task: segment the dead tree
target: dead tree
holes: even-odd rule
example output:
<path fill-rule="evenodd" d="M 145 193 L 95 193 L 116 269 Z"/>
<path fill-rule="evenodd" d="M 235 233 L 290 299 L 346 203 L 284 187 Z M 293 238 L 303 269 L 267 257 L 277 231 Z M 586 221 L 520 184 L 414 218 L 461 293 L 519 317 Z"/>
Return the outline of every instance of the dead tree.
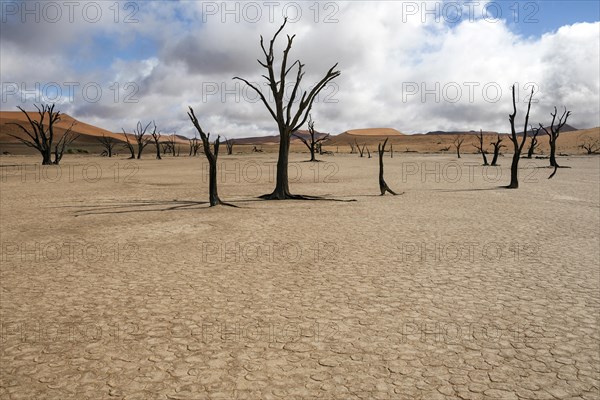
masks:
<path fill-rule="evenodd" d="M 160 132 L 157 132 L 157 127 L 155 123 L 154 122 L 154 127 L 152 132 L 151 135 L 156 147 L 156 159 L 160 160 L 162 159 L 160 151 L 160 140 L 161 136 Z"/>
<path fill-rule="evenodd" d="M 61 119 L 60 111 L 54 112 L 55 103 L 50 106 L 42 104 L 41 108 L 35 105 L 39 115 L 39 120 L 34 121 L 24 109 L 19 106 L 17 108 L 24 113 L 32 129 L 25 128 L 22 124 L 13 122 L 7 124 L 15 125 L 21 129 L 27 136 L 27 138 L 23 138 L 9 133 L 9 135 L 29 147 L 36 149 L 42 156 L 42 165 L 49 165 L 53 164 L 51 159 L 54 137 L 54 124 Z M 48 118 L 47 123 L 45 123 L 46 114 Z"/>
<path fill-rule="evenodd" d="M 393 144 L 390 143 L 390 158 L 393 158 Z"/>
<path fill-rule="evenodd" d="M 289 190 L 288 165 L 291 134 L 303 126 L 307 119 L 317 95 L 331 81 L 340 75 L 340 71 L 335 71 L 337 64 L 330 68 L 322 79 L 313 86 L 310 92 L 303 91 L 298 104 L 296 111 L 292 113 L 292 108 L 299 94 L 299 87 L 304 74 L 303 69 L 305 65 L 298 60 L 288 67 L 288 57 L 295 35 L 287 36 L 287 45 L 283 53 L 281 64 L 277 63 L 281 71 L 276 71 L 276 65 L 274 55 L 274 45 L 278 35 L 284 28 L 287 22 L 286 18 L 271 40 L 268 51 L 264 45 L 264 41 L 261 35 L 260 44 L 265 58 L 264 62 L 258 60 L 259 64 L 267 70 L 267 75 L 263 75 L 267 82 L 275 103 L 274 109 L 270 104 L 265 96 L 259 88 L 245 79 L 237 77 L 233 78 L 243 81 L 257 93 L 270 114 L 277 124 L 280 137 L 275 188 L 272 193 L 260 196 L 264 199 L 280 200 L 287 199 L 309 199 L 304 196 L 292 195 Z M 289 99 L 285 97 L 286 82 L 288 75 L 296 65 L 297 67 L 297 75 Z"/>
<path fill-rule="evenodd" d="M 521 153 L 527 138 L 526 130 L 529 125 L 529 117 L 533 95 L 534 94 L 533 87 L 528 103 L 527 113 L 526 113 L 523 132 L 523 136 L 520 143 L 519 142 L 515 127 L 515 120 L 517 113 L 515 93 L 515 87 L 513 84 L 512 89 L 512 94 L 513 112 L 509 115 L 509 119 L 511 127 L 511 134 L 509 137 L 513 145 L 513 149 L 514 151 L 511 166 L 511 180 L 507 188 L 511 189 L 515 189 L 519 187 L 518 178 L 518 166 Z"/>
<path fill-rule="evenodd" d="M 176 138 L 176 134 L 174 133 L 169 137 L 168 142 L 172 151 L 173 157 L 178 156 L 179 156 L 179 147 L 177 144 Z"/>
<path fill-rule="evenodd" d="M 464 141 L 465 140 L 463 136 L 459 135 L 456 135 L 453 140 L 453 143 L 456 149 L 457 153 L 457 156 L 460 160 L 461 156 L 460 153 L 460 149 Z"/>
<path fill-rule="evenodd" d="M 586 150 L 588 155 L 596 154 L 600 152 L 600 139 L 591 137 L 591 136 L 586 135 L 581 138 L 581 143 L 579 147 L 585 150 Z"/>
<path fill-rule="evenodd" d="M 135 150 L 133 145 L 129 139 L 128 135 L 127 134 L 123 128 L 123 134 L 125 138 L 125 144 L 124 146 L 130 151 L 130 155 L 129 159 L 135 159 Z"/>
<path fill-rule="evenodd" d="M 500 153 L 500 149 L 503 147 L 507 147 L 506 146 L 501 144 L 503 140 L 499 134 L 498 134 L 495 142 L 491 142 L 491 143 L 494 147 L 493 158 L 491 164 L 491 166 L 497 166 L 497 161 Z"/>
<path fill-rule="evenodd" d="M 233 153 L 234 140 L 233 139 L 229 139 L 225 138 L 225 142 L 227 150 L 227 154 L 230 155 L 234 154 Z"/>
<path fill-rule="evenodd" d="M 484 142 L 483 133 L 481 129 L 479 135 L 477 135 L 478 141 L 478 143 L 472 145 L 477 149 L 480 154 L 482 154 L 483 160 L 483 164 L 484 166 L 488 166 L 488 161 L 486 156 L 487 152 L 484 147 Z"/>
<path fill-rule="evenodd" d="M 354 143 L 349 143 L 350 147 L 351 147 L 351 151 L 350 154 L 354 154 L 355 152 L 355 147 Z"/>
<path fill-rule="evenodd" d="M 60 162 L 64 153 L 65 149 L 81 135 L 76 134 L 72 131 L 72 127 L 75 125 L 75 121 L 73 121 L 70 126 L 55 145 L 54 148 L 54 159 L 53 164 L 58 165 Z"/>
<path fill-rule="evenodd" d="M 355 140 L 355 144 L 361 158 L 363 157 L 365 148 L 366 145 L 363 145 L 362 149 L 361 146 L 356 142 L 356 138 Z"/>
<path fill-rule="evenodd" d="M 188 139 L 190 147 L 189 154 L 189 156 L 196 156 L 200 148 L 201 145 L 202 147 L 202 142 L 196 137 L 195 137 L 191 139 Z"/>
<path fill-rule="evenodd" d="M 571 114 L 572 113 L 565 108 L 563 114 L 559 118 L 558 122 L 556 126 L 555 125 L 557 114 L 557 109 L 558 108 L 554 107 L 554 112 L 550 115 L 553 116 L 550 128 L 550 132 L 541 124 L 539 124 L 540 128 L 549 136 L 550 152 L 550 166 L 555 168 L 554 170 L 548 179 L 552 178 L 556 173 L 557 169 L 560 168 L 556 160 L 556 143 L 559 136 L 561 130 L 567 122 L 568 119 Z"/>
<path fill-rule="evenodd" d="M 398 195 L 390 189 L 384 179 L 384 174 L 383 157 L 385 152 L 385 148 L 388 138 L 386 138 L 383 144 L 384 145 L 378 144 L 379 164 L 379 182 L 380 190 L 382 197 L 387 191 L 393 195 Z"/>
<path fill-rule="evenodd" d="M 142 125 L 141 121 L 138 121 L 136 128 L 134 132 L 134 137 L 137 143 L 138 149 L 137 159 L 141 159 L 141 156 L 144 149 L 150 142 L 152 139 L 146 136 L 146 132 L 151 123 L 150 121 L 144 128 Z"/>
<path fill-rule="evenodd" d="M 293 136 L 301 140 L 310 151 L 310 160 L 308 161 L 315 162 L 319 161 L 315 157 L 315 153 L 318 148 L 319 153 L 322 154 L 321 146 L 321 142 L 328 139 L 329 134 L 317 139 L 315 137 L 314 121 L 313 121 L 311 116 L 309 114 L 308 129 L 310 137 L 310 142 L 306 139 L 296 133 L 292 133 Z"/>
<path fill-rule="evenodd" d="M 103 133 L 102 137 L 98 137 L 97 140 L 98 140 L 105 150 L 105 152 L 108 157 L 112 157 L 113 150 L 115 146 L 116 146 L 118 142 L 117 139 L 111 136 L 107 136 Z"/>
<path fill-rule="evenodd" d="M 531 130 L 533 134 L 531 138 L 530 146 L 529 147 L 528 151 L 527 158 L 530 159 L 534 156 L 535 149 L 539 147 L 539 143 L 538 142 L 537 137 L 541 129 L 542 128 L 533 128 L 531 125 Z"/>
<path fill-rule="evenodd" d="M 189 118 L 200 135 L 205 155 L 209 164 L 209 203 L 211 207 L 221 204 L 230 206 L 234 206 L 221 201 L 218 195 L 217 184 L 217 163 L 220 141 L 220 137 L 219 135 L 213 145 L 213 149 L 211 152 L 209 138 L 211 133 L 205 133 L 202 129 L 195 115 L 192 107 L 190 105 L 188 114 Z"/>
<path fill-rule="evenodd" d="M 368 158 L 370 159 L 371 158 L 371 154 L 369 148 L 367 147 L 366 149 L 368 154 Z"/>

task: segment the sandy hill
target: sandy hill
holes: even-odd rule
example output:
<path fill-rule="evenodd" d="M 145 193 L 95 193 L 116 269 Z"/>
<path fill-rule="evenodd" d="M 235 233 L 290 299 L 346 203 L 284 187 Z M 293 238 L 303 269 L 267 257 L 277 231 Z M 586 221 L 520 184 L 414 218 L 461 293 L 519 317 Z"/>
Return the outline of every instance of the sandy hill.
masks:
<path fill-rule="evenodd" d="M 355 129 L 344 132 L 346 134 L 354 136 L 377 136 L 381 137 L 396 136 L 404 136 L 404 134 L 392 128 L 366 128 L 364 129 Z"/>
<path fill-rule="evenodd" d="M 58 137 L 62 136 L 67 129 L 74 123 L 72 130 L 81 135 L 78 141 L 85 142 L 97 141 L 97 137 L 104 135 L 123 140 L 122 134 L 118 134 L 99 127 L 94 126 L 78 120 L 66 114 L 62 114 L 60 120 L 55 125 L 55 133 Z M 10 134 L 15 134 L 25 138 L 25 134 L 20 128 L 10 123 L 17 123 L 21 124 L 29 130 L 30 126 L 24 113 L 19 111 L 15 112 L 11 111 L 2 111 L 0 114 L 0 141 L 6 143 L 18 143 L 16 139 L 10 136 Z M 31 119 L 37 119 L 38 115 L 37 111 L 29 112 Z"/>

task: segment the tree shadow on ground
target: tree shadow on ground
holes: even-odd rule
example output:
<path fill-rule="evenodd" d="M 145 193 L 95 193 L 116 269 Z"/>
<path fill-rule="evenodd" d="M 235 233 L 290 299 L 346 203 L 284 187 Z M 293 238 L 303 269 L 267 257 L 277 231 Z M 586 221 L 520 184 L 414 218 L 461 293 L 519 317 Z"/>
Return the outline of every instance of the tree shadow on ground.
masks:
<path fill-rule="evenodd" d="M 123 202 L 119 201 L 96 204 L 82 205 L 74 205 L 60 206 L 55 208 L 75 208 L 74 216 L 101 215 L 120 214 L 150 212 L 161 212 L 168 211 L 209 209 L 209 201 L 180 200 L 173 199 L 175 200 L 133 200 Z M 258 198 L 251 198 L 247 199 L 238 199 L 219 206 L 229 206 L 237 208 L 245 208 L 230 203 L 243 203 L 260 202 L 264 204 L 265 200 Z M 350 202 L 357 201 L 353 199 L 349 200 L 323 197 L 313 197 L 313 198 L 297 201 L 321 201 Z"/>
<path fill-rule="evenodd" d="M 130 200 L 132 201 L 97 204 L 85 205 L 61 206 L 63 207 L 76 208 L 74 212 L 75 216 L 118 214 L 152 212 L 175 211 L 185 209 L 206 209 L 209 202 L 205 201 L 179 200 Z"/>

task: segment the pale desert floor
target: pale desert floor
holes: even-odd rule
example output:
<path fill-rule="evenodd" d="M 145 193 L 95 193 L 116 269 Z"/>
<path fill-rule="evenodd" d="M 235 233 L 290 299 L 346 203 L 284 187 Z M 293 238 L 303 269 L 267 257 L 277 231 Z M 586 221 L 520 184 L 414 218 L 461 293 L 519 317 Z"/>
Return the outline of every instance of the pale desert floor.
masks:
<path fill-rule="evenodd" d="M 479 156 L 467 155 L 458 163 L 453 155 L 398 154 L 386 160 L 386 180 L 392 189 L 406 192 L 400 196 L 378 196 L 377 160 L 350 155 L 323 156 L 325 163 L 291 165 L 292 192 L 354 201 L 258 201 L 255 197 L 271 190 L 275 155 L 221 156 L 220 196 L 241 208 L 206 207 L 208 183 L 202 179 L 203 158 L 167 158 L 157 162 L 149 152 L 143 161 L 65 155 L 58 178 L 56 167 L 36 169 L 37 157 L 1 157 L 1 318 L 0 399 L 196 399 L 213 398 L 282 399 L 599 399 L 600 226 L 600 157 L 570 157 L 559 160 L 572 169 L 561 169 L 553 180 L 547 180 L 546 160 L 522 160 L 520 190 L 498 189 L 508 182 L 509 156 L 501 158 L 502 168 L 481 169 Z M 305 160 L 306 154 L 292 154 L 293 161 Z"/>

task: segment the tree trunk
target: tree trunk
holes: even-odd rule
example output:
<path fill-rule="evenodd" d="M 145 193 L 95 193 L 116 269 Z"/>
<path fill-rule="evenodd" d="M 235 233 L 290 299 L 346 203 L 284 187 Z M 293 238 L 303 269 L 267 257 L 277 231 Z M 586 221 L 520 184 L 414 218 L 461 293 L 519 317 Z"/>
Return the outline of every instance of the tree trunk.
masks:
<path fill-rule="evenodd" d="M 496 146 L 495 145 L 493 157 L 492 161 L 491 166 L 496 166 L 497 164 L 497 159 L 498 161 L 500 147 Z"/>
<path fill-rule="evenodd" d="M 160 151 L 160 146 L 158 142 L 156 144 L 156 157 L 159 161 L 160 160 L 162 159 Z"/>
<path fill-rule="evenodd" d="M 221 204 L 221 201 L 218 195 L 217 184 L 217 158 L 212 156 L 209 160 L 209 197 L 210 207 L 215 206 Z"/>
<path fill-rule="evenodd" d="M 138 145 L 138 150 L 137 159 L 141 159 L 141 155 L 143 150 L 143 145 L 139 144 Z"/>
<path fill-rule="evenodd" d="M 559 167 L 556 161 L 556 139 L 551 139 L 550 142 L 550 166 L 553 167 Z"/>
<path fill-rule="evenodd" d="M 513 156 L 511 167 L 511 180 L 509 186 L 507 187 L 511 189 L 515 189 L 519 187 L 518 179 L 518 165 L 520 157 L 520 151 L 516 150 Z"/>
<path fill-rule="evenodd" d="M 484 150 L 482 153 L 483 160 L 484 162 L 484 166 L 488 166 L 487 156 L 486 155 Z"/>
<path fill-rule="evenodd" d="M 460 151 L 460 147 L 457 147 L 457 158 L 459 159 L 461 158 Z"/>
<path fill-rule="evenodd" d="M 53 164 L 51 158 L 51 150 L 49 147 L 48 149 L 44 149 L 44 150 L 42 153 L 43 158 L 42 165 L 51 165 Z"/>
<path fill-rule="evenodd" d="M 532 144 L 529 148 L 527 158 L 530 159 L 532 158 L 534 152 L 535 146 Z"/>
<path fill-rule="evenodd" d="M 383 158 L 385 151 L 385 147 L 388 140 L 387 137 L 382 146 L 381 144 L 378 145 L 379 165 L 379 183 L 381 195 L 382 197 L 387 191 L 393 195 L 398 195 L 390 189 L 384 179 L 384 169 Z"/>
<path fill-rule="evenodd" d="M 315 151 L 314 144 L 310 146 L 310 153 L 311 157 L 310 160 L 311 162 L 316 161 L 315 155 Z"/>
<path fill-rule="evenodd" d="M 276 178 L 276 185 L 274 191 L 270 194 L 261 197 L 266 199 L 277 200 L 284 200 L 292 197 L 289 190 L 288 173 L 289 148 L 290 144 L 290 133 L 285 131 L 280 134 L 280 140 Z"/>

